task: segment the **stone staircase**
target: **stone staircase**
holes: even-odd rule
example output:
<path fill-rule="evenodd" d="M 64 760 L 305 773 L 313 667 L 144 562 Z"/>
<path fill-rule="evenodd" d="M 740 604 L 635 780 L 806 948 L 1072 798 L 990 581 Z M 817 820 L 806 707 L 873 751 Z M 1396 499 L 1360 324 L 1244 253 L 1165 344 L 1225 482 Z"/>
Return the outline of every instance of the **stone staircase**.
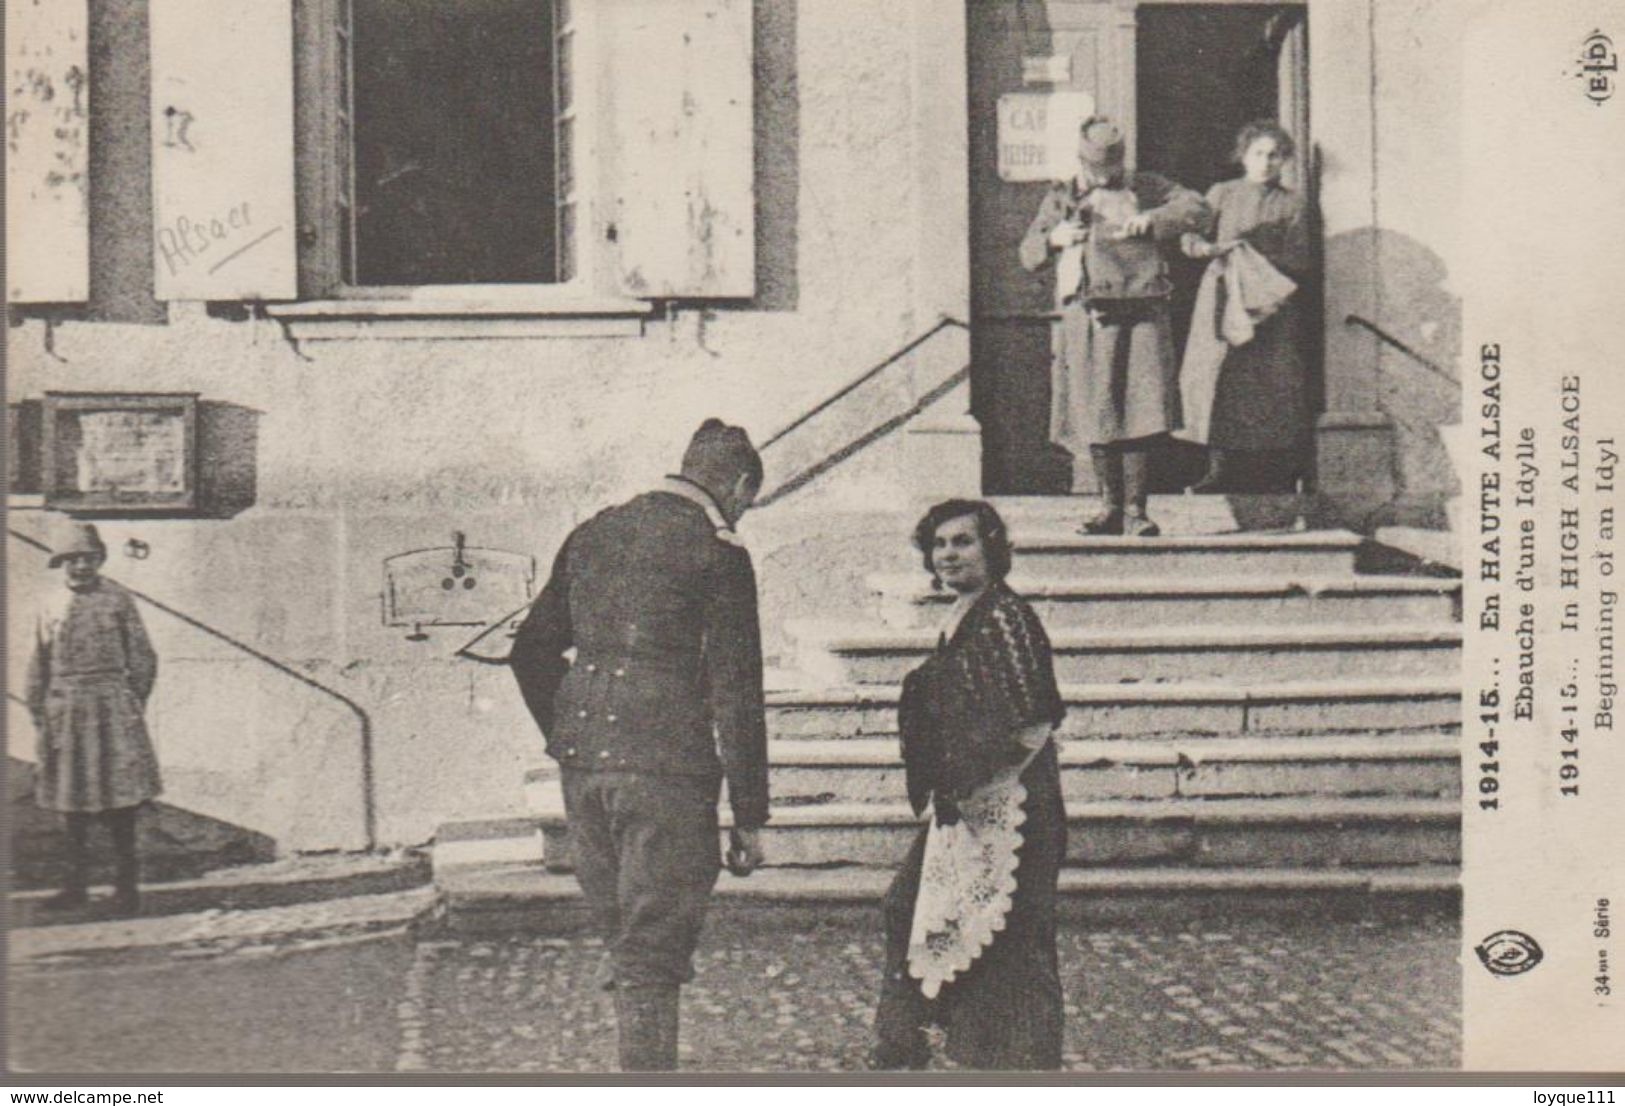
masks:
<path fill-rule="evenodd" d="M 1148 540 L 1079 537 L 1068 531 L 1076 500 L 1001 500 L 1016 548 L 1011 584 L 1033 602 L 1051 636 L 1068 716 L 1060 731 L 1062 776 L 1071 833 L 1061 895 L 1065 915 L 1092 916 L 1168 904 L 1181 911 L 1209 906 L 1273 909 L 1453 894 L 1459 853 L 1459 579 L 1359 573 L 1362 539 L 1341 531 L 1204 532 L 1206 503 L 1171 515 L 1172 536 Z M 895 731 L 897 683 L 931 648 L 949 597 L 929 591 L 920 574 L 870 576 L 865 618 L 792 620 L 787 670 L 775 672 L 768 698 L 774 817 L 763 838 L 772 867 L 745 880 L 721 877 L 718 906 L 818 915 L 871 911 L 918 824 L 906 805 Z M 566 828 L 551 767 L 534 770 L 525 785 L 534 816 L 443 826 L 435 847 L 435 873 L 454 925 L 478 929 L 508 923 L 574 925 L 580 920 Z"/>

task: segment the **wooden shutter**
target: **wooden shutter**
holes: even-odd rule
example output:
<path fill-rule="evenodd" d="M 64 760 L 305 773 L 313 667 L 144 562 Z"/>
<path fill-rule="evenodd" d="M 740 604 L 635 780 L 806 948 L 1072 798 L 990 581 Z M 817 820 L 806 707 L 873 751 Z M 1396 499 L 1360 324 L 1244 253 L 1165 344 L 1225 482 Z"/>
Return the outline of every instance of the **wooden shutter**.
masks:
<path fill-rule="evenodd" d="M 621 289 L 630 295 L 647 298 L 747 298 L 755 294 L 754 251 L 752 16 L 750 0 L 608 0 L 601 11 L 609 104 L 608 139 L 613 151 L 606 221 L 613 227 Z"/>
<path fill-rule="evenodd" d="M 88 129 L 87 0 L 13 0 L 5 5 L 7 82 L 6 221 L 8 297 L 14 302 L 78 302 L 88 298 Z"/>
<path fill-rule="evenodd" d="M 289 299 L 295 297 L 297 234 L 294 181 L 292 0 L 150 0 L 155 265 L 157 297 L 166 300 Z"/>

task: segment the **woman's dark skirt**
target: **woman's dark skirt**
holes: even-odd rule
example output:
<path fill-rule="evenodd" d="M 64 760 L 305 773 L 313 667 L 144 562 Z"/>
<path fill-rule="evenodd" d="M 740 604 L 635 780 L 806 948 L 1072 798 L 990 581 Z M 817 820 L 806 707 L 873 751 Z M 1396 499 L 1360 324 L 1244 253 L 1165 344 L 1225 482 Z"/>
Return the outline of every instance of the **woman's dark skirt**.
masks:
<path fill-rule="evenodd" d="M 876 1064 L 886 1068 L 921 1068 L 931 1057 L 924 1028 L 935 1023 L 946 1031 L 948 1057 L 965 1068 L 988 1070 L 1053 1070 L 1062 1066 L 1063 1002 L 1057 957 L 1056 892 L 1059 867 L 1065 855 L 1067 833 L 1055 745 L 1052 741 L 1021 775 L 1028 792 L 1017 873 L 1017 890 L 1004 928 L 968 971 L 943 987 L 935 1000 L 927 1000 L 907 968 L 907 952 L 927 833 L 922 827 L 883 902 L 887 957 L 876 1020 Z"/>

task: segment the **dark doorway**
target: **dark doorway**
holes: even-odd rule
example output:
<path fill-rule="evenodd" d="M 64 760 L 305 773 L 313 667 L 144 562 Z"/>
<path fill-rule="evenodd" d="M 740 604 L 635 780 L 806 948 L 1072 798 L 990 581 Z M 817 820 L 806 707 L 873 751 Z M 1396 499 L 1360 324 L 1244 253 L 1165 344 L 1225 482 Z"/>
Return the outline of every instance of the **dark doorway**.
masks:
<path fill-rule="evenodd" d="M 1301 4 L 1139 4 L 1130 17 L 1120 5 L 1099 0 L 970 0 L 967 4 L 972 304 L 972 396 L 982 430 L 984 491 L 991 494 L 1059 494 L 1094 491 L 1087 459 L 1075 459 L 1048 441 L 1053 272 L 1026 273 L 1016 261 L 1017 246 L 1048 185 L 1041 181 L 1014 179 L 1000 153 L 1000 101 L 1013 97 L 1080 92 L 1132 130 L 1134 165 L 1160 172 L 1200 192 L 1240 171 L 1230 160 L 1236 132 L 1247 120 L 1276 117 L 1299 141 L 1299 164 L 1288 172 L 1288 183 L 1299 188 L 1308 177 L 1306 8 Z M 1203 266 L 1180 258 L 1173 260 L 1176 291 L 1172 309 L 1177 347 L 1182 349 Z M 1175 490 L 1197 478 L 1204 463 L 1199 447 L 1169 449 L 1156 479 L 1157 490 Z"/>
<path fill-rule="evenodd" d="M 1232 156 L 1235 137 L 1241 126 L 1254 119 L 1278 119 L 1291 131 L 1293 121 L 1280 118 L 1280 38 L 1303 14 L 1302 9 L 1267 5 L 1156 5 L 1141 6 L 1137 19 L 1137 79 L 1139 168 L 1158 171 L 1204 194 L 1213 184 L 1240 174 Z M 1182 348 L 1203 264 L 1180 258 L 1176 263 L 1175 327 L 1177 344 Z"/>
<path fill-rule="evenodd" d="M 1053 180 L 1049 158 L 1028 156 L 1064 118 L 1074 134 L 1080 103 L 1123 120 L 1132 120 L 1134 88 L 1124 79 L 1133 50 L 1133 24 L 1121 7 L 1098 0 L 967 0 L 972 328 L 972 405 L 983 435 L 983 489 L 992 494 L 1064 494 L 1072 490 L 1074 466 L 1070 453 L 1049 443 L 1050 357 L 1055 278 L 1052 266 L 1028 273 L 1017 260 L 1020 241 Z"/>
<path fill-rule="evenodd" d="M 1302 5 L 1144 4 L 1137 11 L 1136 57 L 1138 167 L 1160 172 L 1204 194 L 1213 184 L 1240 175 L 1233 156 L 1235 137 L 1245 122 L 1275 118 L 1299 143 L 1299 164 L 1288 169 L 1287 184 L 1300 188 L 1308 150 L 1305 58 L 1306 12 Z M 1174 291 L 1171 307 L 1176 348 L 1183 352 L 1205 263 L 1178 257 L 1172 260 Z M 1205 450 L 1177 440 L 1173 448 L 1162 453 L 1154 487 L 1160 491 L 1179 490 L 1199 477 L 1205 465 Z"/>

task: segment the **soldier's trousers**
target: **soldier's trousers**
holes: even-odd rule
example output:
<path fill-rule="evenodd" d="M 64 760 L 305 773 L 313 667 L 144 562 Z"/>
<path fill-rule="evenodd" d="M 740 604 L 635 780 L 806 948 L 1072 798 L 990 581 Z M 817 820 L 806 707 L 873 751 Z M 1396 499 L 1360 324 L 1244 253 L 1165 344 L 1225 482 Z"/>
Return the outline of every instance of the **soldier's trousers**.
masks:
<path fill-rule="evenodd" d="M 675 986 L 692 979 L 692 957 L 721 864 L 717 808 L 720 781 L 705 778 L 563 768 L 562 784 L 576 871 L 596 927 L 608 946 L 617 987 Z"/>

